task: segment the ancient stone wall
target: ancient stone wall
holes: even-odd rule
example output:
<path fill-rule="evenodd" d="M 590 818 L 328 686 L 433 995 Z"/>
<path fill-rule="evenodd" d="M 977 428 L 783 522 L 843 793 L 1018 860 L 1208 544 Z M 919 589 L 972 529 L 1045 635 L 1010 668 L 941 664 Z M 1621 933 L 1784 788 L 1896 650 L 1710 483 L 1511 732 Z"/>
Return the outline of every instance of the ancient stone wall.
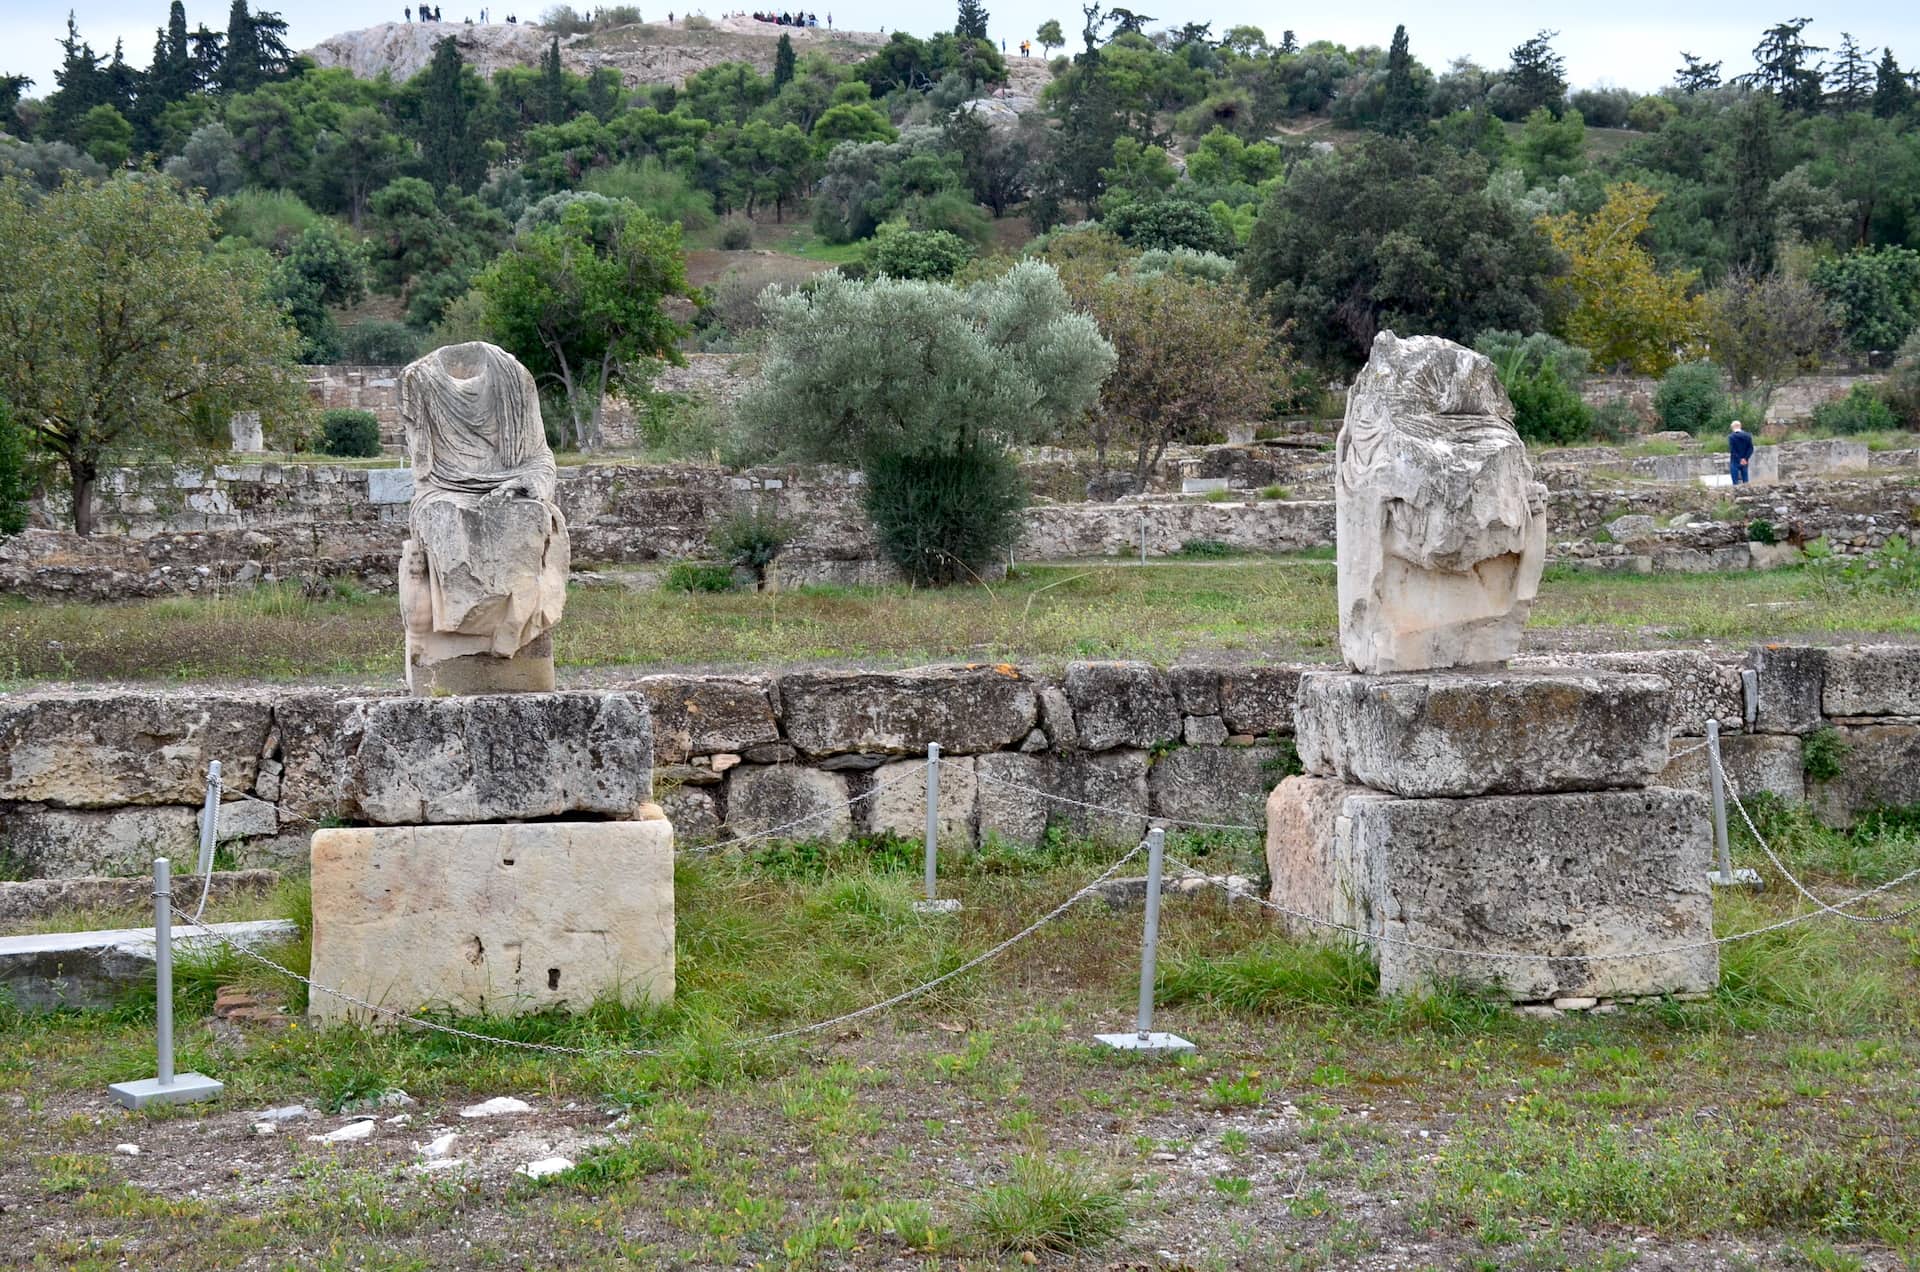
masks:
<path fill-rule="evenodd" d="M 804 816 L 820 818 L 792 834 L 834 838 L 884 831 L 917 838 L 925 821 L 920 761 L 929 742 L 941 743 L 943 832 L 952 842 L 1033 841 L 1052 824 L 1125 842 L 1142 832 L 1148 817 L 1259 827 L 1265 796 L 1287 770 L 1300 666 L 1182 665 L 1160 670 L 1141 663 L 1074 663 L 1058 676 L 1009 666 L 962 666 L 903 672 L 798 671 L 741 676 L 651 675 L 606 689 L 643 693 L 651 708 L 656 793 L 686 841 L 764 834 Z M 356 820 L 365 794 L 351 788 L 354 720 L 367 706 L 336 687 L 319 689 L 34 691 L 0 700 L 0 853 L 15 878 L 138 874 L 159 851 L 191 857 L 205 764 L 221 759 L 227 786 L 218 833 L 236 866 L 301 866 L 311 830 L 322 821 Z M 1838 824 L 1877 804 L 1920 803 L 1920 646 L 1765 648 L 1722 662 L 1696 651 L 1521 658 L 1516 666 L 1565 665 L 1659 675 L 1668 685 L 1662 702 L 1680 752 L 1716 717 L 1727 732 L 1727 763 L 1744 790 L 1810 800 Z M 1829 727 L 1844 749 L 1839 777 L 1813 782 L 1800 761 L 1804 738 Z M 1673 760 L 1659 783 L 1699 789 L 1706 778 L 1698 752 Z M 1740 667 L 1758 671 L 1758 712 L 1747 724 Z M 393 785 L 430 779 L 401 765 L 388 778 Z"/>
<path fill-rule="evenodd" d="M 1765 423 L 1787 423 L 1805 419 L 1818 405 L 1844 397 L 1857 385 L 1876 383 L 1885 378 L 1882 374 L 1842 373 L 1800 377 L 1782 384 L 1769 400 Z M 1627 376 L 1596 376 L 1588 379 L 1582 387 L 1582 396 L 1590 406 L 1598 407 L 1615 402 L 1625 402 L 1642 420 L 1652 423 L 1658 418 L 1653 405 L 1658 381 L 1649 377 Z"/>

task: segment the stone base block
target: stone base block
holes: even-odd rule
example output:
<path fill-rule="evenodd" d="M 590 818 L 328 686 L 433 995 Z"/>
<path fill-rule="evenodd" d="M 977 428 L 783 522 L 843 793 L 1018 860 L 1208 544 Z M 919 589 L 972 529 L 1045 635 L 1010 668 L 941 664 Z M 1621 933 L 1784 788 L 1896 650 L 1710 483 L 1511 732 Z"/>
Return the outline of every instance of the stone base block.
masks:
<path fill-rule="evenodd" d="M 1543 668 L 1537 671 L 1447 672 L 1392 676 L 1314 673 L 1302 676 L 1296 716 L 1297 745 L 1306 770 L 1410 798 L 1567 792 L 1645 786 L 1668 762 L 1667 682 L 1657 676 Z"/>
<path fill-rule="evenodd" d="M 507 823 L 320 830 L 314 834 L 311 851 L 313 912 L 312 975 L 315 981 L 400 1012 L 442 1007 L 473 1014 L 512 1015 L 558 1007 L 579 1012 L 602 998 L 666 1001 L 674 990 L 673 832 L 670 822 L 656 821 Z M 367 1018 L 367 1012 L 316 990 L 310 998 L 309 1014 L 321 1021 Z"/>
<path fill-rule="evenodd" d="M 1376 944 L 1382 993 L 1395 993 L 1457 980 L 1528 1002 L 1571 996 L 1612 997 L 1710 991 L 1719 980 L 1716 949 L 1596 961 L 1594 956 L 1663 950 L 1712 938 L 1709 802 L 1698 794 L 1657 787 L 1626 791 L 1452 799 L 1399 799 L 1322 777 L 1282 781 L 1269 801 L 1267 853 L 1275 905 L 1386 939 Z M 1487 952 L 1548 955 L 1541 961 L 1481 957 Z M 1297 930 L 1328 935 L 1327 929 L 1295 920 Z"/>
<path fill-rule="evenodd" d="M 508 693 L 551 693 L 557 687 L 550 638 L 542 636 L 533 644 L 509 657 L 481 654 L 458 655 L 441 661 L 419 663 L 413 670 L 411 690 L 416 697 L 465 696 Z M 530 652 L 536 645 L 545 646 L 545 653 Z"/>

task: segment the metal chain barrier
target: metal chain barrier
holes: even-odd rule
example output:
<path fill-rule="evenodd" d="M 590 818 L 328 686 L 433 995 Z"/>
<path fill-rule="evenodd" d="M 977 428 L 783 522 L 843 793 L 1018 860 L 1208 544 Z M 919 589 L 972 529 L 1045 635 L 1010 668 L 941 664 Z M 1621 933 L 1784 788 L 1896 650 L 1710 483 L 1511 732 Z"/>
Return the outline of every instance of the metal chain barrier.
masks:
<path fill-rule="evenodd" d="M 399 1024 L 483 1043 L 548 1054 L 587 1057 L 657 1058 L 671 1053 L 666 1048 L 590 1048 L 503 1038 L 413 1016 L 322 984 L 230 939 L 198 919 L 182 916 L 186 922 L 234 953 L 318 992 Z M 1146 848 L 1145 840 L 1109 865 L 1104 871 L 1026 927 L 940 976 L 880 1001 L 822 1021 L 730 1043 L 733 1050 L 754 1048 L 817 1033 L 869 1016 L 917 998 L 994 959 L 1055 920 L 1092 893 Z"/>
<path fill-rule="evenodd" d="M 1786 865 L 1760 832 L 1741 798 L 1738 785 L 1726 770 L 1718 754 L 1710 754 L 1710 761 L 1717 769 L 1747 830 L 1774 868 L 1801 896 L 1824 912 L 1856 923 L 1885 923 L 1899 921 L 1920 911 L 1920 902 L 1899 911 L 1887 914 L 1867 915 L 1854 913 L 1843 907 L 1856 904 L 1869 894 L 1863 894 L 1837 905 L 1831 904 L 1810 890 Z M 1915 868 L 1883 886 L 1888 888 L 1920 876 L 1920 868 Z"/>
<path fill-rule="evenodd" d="M 1069 798 L 1018 782 L 981 773 L 976 770 L 976 780 L 1020 792 L 1042 800 L 1129 819 L 1149 820 L 1159 825 L 1260 834 L 1264 834 L 1264 828 L 1249 825 L 1217 823 L 1156 816 L 1141 812 L 1114 808 Z"/>

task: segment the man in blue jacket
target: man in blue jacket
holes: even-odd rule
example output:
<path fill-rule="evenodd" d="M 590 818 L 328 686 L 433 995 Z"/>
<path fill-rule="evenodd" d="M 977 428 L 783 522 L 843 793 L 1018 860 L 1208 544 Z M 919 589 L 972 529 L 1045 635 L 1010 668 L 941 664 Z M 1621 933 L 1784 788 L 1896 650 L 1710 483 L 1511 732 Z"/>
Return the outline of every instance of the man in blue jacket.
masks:
<path fill-rule="evenodd" d="M 1744 431 L 1740 421 L 1736 419 L 1731 422 L 1729 441 L 1730 475 L 1733 485 L 1744 484 L 1750 482 L 1750 461 L 1754 448 L 1754 441 L 1751 435 Z"/>

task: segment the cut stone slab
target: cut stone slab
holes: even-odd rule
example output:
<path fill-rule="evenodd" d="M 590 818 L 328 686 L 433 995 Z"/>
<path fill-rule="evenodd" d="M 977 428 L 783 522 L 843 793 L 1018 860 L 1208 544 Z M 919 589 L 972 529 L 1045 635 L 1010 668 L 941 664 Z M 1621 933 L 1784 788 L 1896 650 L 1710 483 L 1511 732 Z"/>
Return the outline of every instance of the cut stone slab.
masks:
<path fill-rule="evenodd" d="M 1667 765 L 1669 729 L 1666 682 L 1656 677 L 1595 672 L 1538 670 L 1493 672 L 1439 672 L 1394 677 L 1310 672 L 1302 677 L 1296 720 L 1298 750 L 1305 770 L 1409 798 L 1543 793 L 1637 787 L 1649 784 Z"/>
<path fill-rule="evenodd" d="M 1147 826 L 1149 760 L 1145 751 L 1117 750 L 1095 755 L 1076 753 L 1031 756 L 1009 753 L 979 756 L 977 762 L 979 832 L 983 841 L 989 834 L 1009 843 L 1031 845 L 1041 839 L 1050 823 L 1058 823 L 1074 833 L 1117 845 L 1138 843 Z"/>
<path fill-rule="evenodd" d="M 843 774 L 792 765 L 742 765 L 726 774 L 726 829 L 730 838 L 756 837 L 780 830 L 779 838 L 840 843 L 852 835 L 853 826 L 847 779 Z"/>
<path fill-rule="evenodd" d="M 1758 699 L 1755 732 L 1802 734 L 1818 729 L 1823 721 L 1824 684 L 1828 651 L 1820 647 L 1767 645 L 1754 648 L 1749 658 L 1757 674 Z"/>
<path fill-rule="evenodd" d="M 152 860 L 160 855 L 191 866 L 198 848 L 197 813 L 185 807 L 131 807 L 108 811 L 83 811 L 41 807 L 15 810 L 5 817 L 5 832 L 10 855 L 36 879 L 58 879 L 91 876 L 131 876 L 150 874 Z"/>
<path fill-rule="evenodd" d="M 1146 748 L 1181 738 L 1182 716 L 1167 676 L 1144 662 L 1076 662 L 1068 665 L 1064 688 L 1074 714 L 1079 746 L 1086 751 L 1101 752 L 1125 747 Z"/>
<path fill-rule="evenodd" d="M 923 841 L 925 836 L 926 818 L 925 761 L 907 760 L 887 764 L 872 772 L 878 790 L 865 804 L 868 811 L 867 824 L 873 833 L 889 832 L 907 840 Z M 974 756 L 942 756 L 938 768 L 938 842 L 944 847 L 965 848 L 973 846 L 977 787 Z"/>
<path fill-rule="evenodd" d="M 1718 664 L 1704 652 L 1679 650 L 1582 652 L 1516 658 L 1511 665 L 1514 670 L 1571 669 L 1658 676 L 1667 682 L 1668 717 L 1674 733 L 1703 736 L 1707 719 L 1718 719 L 1724 731 L 1741 729 L 1744 718 L 1744 697 L 1738 668 Z"/>
<path fill-rule="evenodd" d="M 605 998 L 630 1003 L 671 999 L 674 986 L 674 909 L 672 827 L 657 820 L 326 829 L 314 833 L 312 852 L 312 977 L 318 982 L 398 1012 L 441 1006 L 472 1014 L 510 1015 L 553 1008 L 580 1011 Z M 329 994 L 314 992 L 308 1010 L 319 1021 L 363 1019 L 369 1014 Z"/>
<path fill-rule="evenodd" d="M 0 882 L 0 935 L 30 920 L 69 911 L 123 909 L 151 910 L 151 873 L 144 876 L 96 876 Z M 265 895 L 281 877 L 276 870 L 248 870 L 244 871 L 217 871 L 212 874 L 209 897 L 213 904 L 239 895 Z M 197 905 L 201 886 L 198 876 L 183 882 Z"/>
<path fill-rule="evenodd" d="M 252 788 L 272 715 L 267 695 L 242 693 L 100 692 L 0 697 L 0 799 L 78 809 L 112 808 L 129 805 L 198 805 L 203 797 L 208 762 L 220 759 L 227 787 L 240 792 Z"/>
<path fill-rule="evenodd" d="M 1279 776 L 1272 768 L 1282 756 L 1278 747 L 1187 746 L 1168 752 L 1150 767 L 1148 778 L 1152 812 L 1157 816 L 1183 821 L 1254 827 L 1261 825 L 1262 792 Z"/>
<path fill-rule="evenodd" d="M 1376 942 L 1382 994 L 1417 990 L 1456 980 L 1492 989 L 1520 1002 L 1710 991 L 1719 980 L 1716 947 L 1664 952 L 1712 940 L 1711 894 L 1706 879 L 1712 855 L 1707 799 L 1667 788 L 1469 799 L 1396 799 L 1326 780 L 1303 777 L 1283 783 L 1270 802 L 1268 853 L 1275 903 L 1385 939 Z M 1547 956 L 1539 961 L 1478 957 L 1489 952 Z M 1641 957 L 1597 959 L 1593 956 L 1641 953 Z"/>
<path fill-rule="evenodd" d="M 39 1009 L 109 1006 L 133 985 L 153 983 L 156 946 L 153 928 L 138 928 L 0 937 L 0 983 L 20 1006 Z M 253 948 L 297 937 L 297 925 L 285 919 L 209 925 L 229 941 Z M 182 925 L 174 927 L 173 946 L 177 953 L 212 944 L 214 939 Z"/>
<path fill-rule="evenodd" d="M 1920 646 L 1876 645 L 1827 649 L 1821 700 L 1823 713 L 1830 717 L 1920 716 Z"/>
<path fill-rule="evenodd" d="M 792 672 L 780 678 L 778 689 L 788 739 L 804 756 L 819 757 L 850 752 L 893 755 L 923 755 L 929 743 L 938 742 L 947 754 L 977 754 L 1017 745 L 1038 722 L 1038 685 L 1012 666 L 968 666 L 899 673 L 827 672 Z"/>
<path fill-rule="evenodd" d="M 1219 688 L 1223 717 L 1230 734 L 1291 735 L 1296 701 L 1302 669 L 1297 667 L 1234 667 L 1221 670 Z"/>
<path fill-rule="evenodd" d="M 644 677 L 637 684 L 650 705 L 657 764 L 681 764 L 692 756 L 741 752 L 751 747 L 780 741 L 767 678 L 754 677 L 730 678 L 670 674 Z"/>
<path fill-rule="evenodd" d="M 359 699 L 351 718 L 344 800 L 352 811 L 348 819 L 383 825 L 458 824 L 589 814 L 628 819 L 652 794 L 652 740 L 647 699 L 638 693 L 572 691 L 437 698 Z"/>
<path fill-rule="evenodd" d="M 245 798 L 220 803 L 216 821 L 216 842 L 271 836 L 278 832 L 278 813 L 274 804 L 260 799 Z M 197 813 L 195 817 L 196 835 L 203 817 Z"/>

